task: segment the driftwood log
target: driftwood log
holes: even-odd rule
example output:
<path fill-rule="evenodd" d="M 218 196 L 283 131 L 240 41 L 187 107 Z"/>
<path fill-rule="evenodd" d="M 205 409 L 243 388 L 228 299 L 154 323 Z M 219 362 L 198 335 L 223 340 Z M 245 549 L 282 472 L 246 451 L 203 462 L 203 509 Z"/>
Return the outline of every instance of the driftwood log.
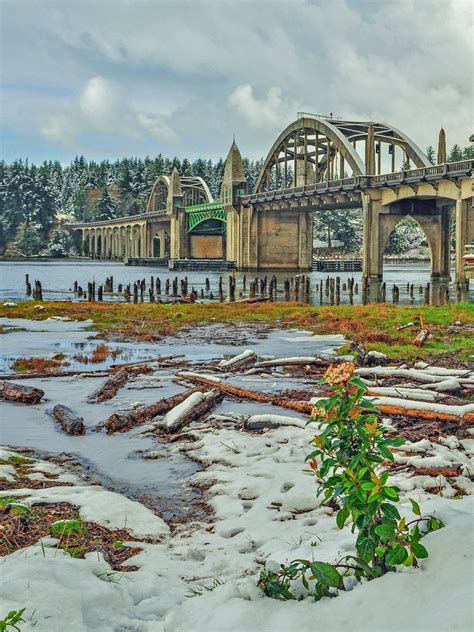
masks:
<path fill-rule="evenodd" d="M 224 396 L 219 390 L 213 389 L 212 391 L 204 392 L 196 392 L 191 394 L 177 406 L 169 411 L 164 418 L 157 422 L 156 429 L 161 430 L 167 433 L 174 433 L 193 422 L 201 419 L 211 411 L 217 404 L 221 402 Z"/>
<path fill-rule="evenodd" d="M 38 404 L 44 395 L 44 391 L 35 387 L 19 385 L 8 381 L 0 381 L 0 398 L 9 401 L 14 401 L 19 403 L 32 404 Z"/>
<path fill-rule="evenodd" d="M 428 337 L 429 333 L 427 329 L 421 329 L 414 341 L 414 345 L 420 347 L 424 344 Z"/>
<path fill-rule="evenodd" d="M 255 353 L 251 350 L 247 350 L 242 353 L 238 355 L 226 360 L 222 360 L 218 365 L 219 368 L 227 370 L 233 370 L 247 366 L 255 363 L 257 357 Z"/>
<path fill-rule="evenodd" d="M 427 420 L 436 420 L 448 422 L 467 423 L 474 421 L 474 412 L 470 412 L 470 406 L 465 407 L 453 406 L 443 406 L 422 402 L 413 402 L 388 398 L 377 398 L 374 403 L 383 415 L 410 417 Z M 274 395 L 261 393 L 238 387 L 226 383 L 215 381 L 200 377 L 195 374 L 180 372 L 176 376 L 199 385 L 218 389 L 223 392 L 238 398 L 267 403 L 306 414 L 310 414 L 313 406 L 310 402 L 287 399 Z M 320 397 L 328 396 L 325 394 Z"/>
<path fill-rule="evenodd" d="M 126 368 L 125 367 L 121 368 L 108 379 L 94 396 L 94 401 L 98 403 L 108 400 L 115 396 L 119 389 L 124 386 L 130 377 L 150 372 L 154 369 L 146 365 L 142 366 L 138 366 Z"/>
<path fill-rule="evenodd" d="M 106 421 L 103 425 L 106 429 L 107 433 L 111 434 L 115 432 L 124 432 L 129 430 L 133 427 L 145 423 L 159 415 L 163 415 L 189 397 L 193 393 L 199 389 L 194 388 L 187 390 L 172 397 L 162 399 L 153 404 L 143 407 L 131 410 L 124 413 L 113 413 Z"/>
<path fill-rule="evenodd" d="M 312 409 L 312 405 L 308 402 L 291 400 L 273 395 L 261 393 L 238 387 L 225 383 L 204 378 L 191 373 L 182 372 L 175 374 L 180 378 L 198 385 L 213 389 L 217 389 L 224 393 L 240 399 L 247 399 L 263 403 L 268 403 L 299 412 L 309 414 Z"/>
<path fill-rule="evenodd" d="M 66 434 L 71 435 L 81 435 L 85 433 L 85 427 L 83 418 L 79 416 L 67 406 L 60 404 L 56 404 L 53 409 L 53 415 L 59 423 Z"/>

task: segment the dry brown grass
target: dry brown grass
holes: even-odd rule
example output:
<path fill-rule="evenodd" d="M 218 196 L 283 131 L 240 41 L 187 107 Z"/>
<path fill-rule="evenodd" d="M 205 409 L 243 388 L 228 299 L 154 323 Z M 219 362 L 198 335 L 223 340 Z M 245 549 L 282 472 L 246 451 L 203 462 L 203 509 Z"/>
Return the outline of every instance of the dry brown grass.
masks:
<path fill-rule="evenodd" d="M 28 358 L 17 358 L 12 365 L 13 370 L 19 373 L 53 373 L 58 371 L 65 366 L 69 366 L 69 363 L 61 359 L 49 358 Z"/>

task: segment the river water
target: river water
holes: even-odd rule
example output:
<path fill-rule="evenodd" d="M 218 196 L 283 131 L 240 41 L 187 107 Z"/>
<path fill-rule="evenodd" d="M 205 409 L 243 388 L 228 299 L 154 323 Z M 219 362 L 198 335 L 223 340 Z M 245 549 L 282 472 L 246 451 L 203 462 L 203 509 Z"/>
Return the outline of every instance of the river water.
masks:
<path fill-rule="evenodd" d="M 138 266 L 128 267 L 119 262 L 84 260 L 0 262 L 0 300 L 27 300 L 25 293 L 25 275 L 29 274 L 30 281 L 39 280 L 43 287 L 43 299 L 48 300 L 66 300 L 75 298 L 72 289 L 75 281 L 85 289 L 89 282 L 95 281 L 97 285 L 103 284 L 106 278 L 113 275 L 116 289 L 118 283 L 125 285 L 144 278 L 149 282 L 150 276 L 160 277 L 163 287 L 167 279 L 188 277 L 190 290 L 193 285 L 198 292 L 204 289 L 206 276 L 210 279 L 211 290 L 216 297 L 220 273 L 224 281 L 224 293 L 227 286 L 227 273 L 203 272 L 173 273 L 164 268 L 149 266 Z M 424 294 L 419 291 L 419 286 L 425 286 L 429 281 L 429 263 L 388 265 L 384 266 L 384 277 L 387 287 L 386 293 L 387 301 L 391 301 L 393 284 L 400 288 L 400 304 L 424 303 Z M 310 303 L 314 305 L 322 304 L 318 287 L 321 279 L 325 280 L 329 274 L 315 271 L 310 273 Z M 353 276 L 361 288 L 361 272 L 330 273 L 341 278 L 341 284 Z M 283 290 L 283 281 L 294 273 L 284 272 L 276 272 L 280 290 Z M 242 288 L 243 273 L 237 273 L 237 299 Z M 474 302 L 474 286 L 471 291 L 460 300 Z M 406 287 L 408 283 L 416 285 L 413 298 L 410 297 Z M 349 297 L 347 292 L 341 292 L 341 303 L 349 303 Z M 360 303 L 362 299 L 360 290 L 353 298 L 353 303 Z M 247 291 L 250 279 L 258 274 L 247 272 Z M 456 300 L 455 293 L 450 290 L 450 301 Z M 266 271 L 257 276 L 272 276 L 271 272 Z M 322 303 L 326 304 L 330 299 L 323 294 Z M 118 296 L 104 298 L 118 300 Z M 283 294 L 279 293 L 278 299 L 283 300 Z"/>

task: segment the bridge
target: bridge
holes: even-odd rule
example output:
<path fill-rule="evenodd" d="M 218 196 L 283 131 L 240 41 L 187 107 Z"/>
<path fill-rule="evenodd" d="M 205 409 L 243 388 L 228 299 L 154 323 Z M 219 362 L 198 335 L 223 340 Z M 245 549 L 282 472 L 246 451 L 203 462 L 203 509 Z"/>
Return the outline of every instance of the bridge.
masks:
<path fill-rule="evenodd" d="M 383 254 L 391 233 L 401 219 L 409 216 L 416 220 L 425 234 L 431 252 L 431 278 L 433 282 L 448 283 L 450 276 L 451 217 L 455 217 L 456 284 L 465 288 L 468 283 L 464 254 L 468 245 L 474 241 L 473 160 L 446 163 L 446 148 L 443 129 L 440 134 L 437 165 L 432 165 L 413 141 L 396 128 L 382 123 L 344 121 L 302 114 L 278 136 L 267 155 L 253 192 L 249 194 L 239 149 L 234 141 L 227 156 L 219 199 L 214 200 L 206 183 L 199 177 L 181 177 L 175 168 L 171 176 L 159 176 L 147 200 L 146 213 L 107 221 L 69 224 L 69 228 L 80 232 L 84 253 L 97 258 L 125 259 L 130 258 L 173 260 L 186 259 L 219 259 L 236 262 L 237 268 L 243 270 L 311 270 L 312 263 L 313 215 L 335 210 L 361 208 L 363 215 L 363 277 L 368 284 L 383 281 Z"/>

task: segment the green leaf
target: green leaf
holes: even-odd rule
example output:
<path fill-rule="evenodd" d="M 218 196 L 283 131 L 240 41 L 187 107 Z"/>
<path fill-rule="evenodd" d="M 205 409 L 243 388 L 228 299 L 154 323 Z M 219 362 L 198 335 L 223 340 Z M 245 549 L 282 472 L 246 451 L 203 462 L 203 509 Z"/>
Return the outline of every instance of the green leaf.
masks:
<path fill-rule="evenodd" d="M 341 530 L 344 526 L 345 522 L 347 519 L 349 515 L 349 507 L 345 506 L 337 513 L 336 520 L 337 525 Z"/>
<path fill-rule="evenodd" d="M 311 565 L 311 571 L 318 581 L 327 586 L 331 587 L 338 588 L 340 584 L 341 577 L 337 570 L 331 565 L 323 562 L 313 562 Z"/>
<path fill-rule="evenodd" d="M 383 493 L 385 497 L 397 501 L 399 500 L 399 497 L 396 488 L 392 487 L 386 487 L 383 489 Z"/>
<path fill-rule="evenodd" d="M 435 531 L 440 529 L 444 527 L 444 523 L 440 520 L 432 516 L 429 521 L 428 524 L 428 530 L 431 531 Z"/>
<path fill-rule="evenodd" d="M 412 506 L 413 513 L 418 516 L 421 516 L 421 511 L 419 506 L 417 502 L 411 498 L 409 498 L 409 500 Z"/>
<path fill-rule="evenodd" d="M 427 550 L 423 545 L 418 542 L 410 542 L 410 546 L 413 553 L 417 558 L 424 559 L 428 557 L 429 555 Z"/>
<path fill-rule="evenodd" d="M 385 445 L 389 445 L 393 447 L 398 447 L 404 444 L 405 444 L 405 439 L 401 437 L 392 437 L 390 438 L 384 439 L 384 443 Z"/>
<path fill-rule="evenodd" d="M 366 562 L 370 562 L 374 554 L 374 547 L 373 543 L 370 539 L 365 536 L 359 536 L 356 543 L 356 547 L 359 557 Z"/>
<path fill-rule="evenodd" d="M 384 540 L 388 540 L 392 537 L 394 533 L 394 529 L 393 525 L 387 524 L 382 523 L 374 528 L 374 532 L 378 535 Z"/>
<path fill-rule="evenodd" d="M 391 566 L 395 566 L 404 562 L 407 558 L 408 554 L 405 548 L 399 544 L 397 544 L 391 548 L 386 558 L 386 563 Z"/>
<path fill-rule="evenodd" d="M 381 505 L 381 509 L 385 516 L 389 517 L 389 518 L 397 520 L 400 519 L 400 515 L 397 508 L 393 505 L 389 503 L 384 503 Z"/>
<path fill-rule="evenodd" d="M 384 458 L 394 462 L 394 456 L 390 449 L 382 445 L 379 445 L 378 448 L 380 453 Z"/>
<path fill-rule="evenodd" d="M 379 413 L 380 411 L 377 407 L 372 404 L 372 402 L 366 399 L 362 399 L 360 402 L 360 405 L 363 409 L 370 410 L 376 413 Z"/>

